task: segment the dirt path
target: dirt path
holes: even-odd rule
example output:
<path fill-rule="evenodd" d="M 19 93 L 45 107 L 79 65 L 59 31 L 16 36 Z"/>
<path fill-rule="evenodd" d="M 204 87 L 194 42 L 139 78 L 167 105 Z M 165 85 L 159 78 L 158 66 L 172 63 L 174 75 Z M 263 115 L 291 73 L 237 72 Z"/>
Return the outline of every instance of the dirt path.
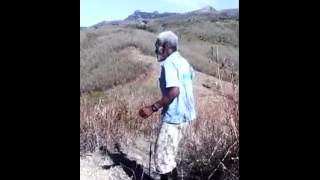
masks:
<path fill-rule="evenodd" d="M 80 180 L 131 180 L 123 170 L 120 166 L 116 166 L 112 167 L 108 170 L 103 169 L 102 167 L 108 165 L 112 165 L 113 163 L 108 156 L 102 156 L 101 154 L 97 153 L 90 153 L 92 154 L 88 154 L 84 157 L 80 157 Z"/>

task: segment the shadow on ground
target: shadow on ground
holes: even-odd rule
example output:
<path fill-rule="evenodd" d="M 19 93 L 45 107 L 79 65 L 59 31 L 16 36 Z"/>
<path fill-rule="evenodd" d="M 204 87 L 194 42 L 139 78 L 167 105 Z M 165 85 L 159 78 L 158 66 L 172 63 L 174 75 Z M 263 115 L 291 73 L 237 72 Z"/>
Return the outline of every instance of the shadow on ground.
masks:
<path fill-rule="evenodd" d="M 123 153 L 117 145 L 114 147 L 118 150 L 116 151 L 118 152 L 112 153 L 107 149 L 103 147 L 99 150 L 102 151 L 112 159 L 113 163 L 112 165 L 105 165 L 101 167 L 104 169 L 109 169 L 112 167 L 117 166 L 121 166 L 125 173 L 134 180 L 154 180 L 149 174 L 149 172 L 144 169 L 142 165 L 138 164 L 136 161 L 128 159 L 127 156 L 127 154 Z"/>

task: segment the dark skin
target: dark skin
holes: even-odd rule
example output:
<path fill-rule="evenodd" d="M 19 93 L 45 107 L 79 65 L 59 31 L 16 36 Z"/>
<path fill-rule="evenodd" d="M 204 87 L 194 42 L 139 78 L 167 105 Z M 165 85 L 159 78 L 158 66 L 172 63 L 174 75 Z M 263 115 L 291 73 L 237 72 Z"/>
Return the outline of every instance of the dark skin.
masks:
<path fill-rule="evenodd" d="M 161 109 L 163 107 L 169 105 L 178 95 L 179 97 L 179 88 L 177 87 L 171 87 L 166 89 L 168 93 L 162 96 L 160 100 L 157 101 L 153 104 L 155 105 L 157 109 Z M 174 52 L 174 51 L 165 44 L 160 44 L 160 42 L 158 40 L 155 45 L 156 49 L 155 51 L 157 55 L 159 61 L 163 61 L 164 60 Z M 141 108 L 139 111 L 139 115 L 143 118 L 147 118 L 153 114 L 152 107 L 152 105 Z"/>
<path fill-rule="evenodd" d="M 173 99 L 179 95 L 179 88 L 177 87 L 170 87 L 172 88 L 168 88 L 168 94 L 164 96 L 162 96 L 162 98 L 155 103 L 154 104 L 157 108 L 158 109 L 159 109 L 165 106 L 170 104 L 173 100 Z M 149 106 L 147 106 L 141 109 L 140 108 L 139 114 L 141 117 L 146 118 L 147 118 L 153 114 L 152 108 L 151 105 Z"/>

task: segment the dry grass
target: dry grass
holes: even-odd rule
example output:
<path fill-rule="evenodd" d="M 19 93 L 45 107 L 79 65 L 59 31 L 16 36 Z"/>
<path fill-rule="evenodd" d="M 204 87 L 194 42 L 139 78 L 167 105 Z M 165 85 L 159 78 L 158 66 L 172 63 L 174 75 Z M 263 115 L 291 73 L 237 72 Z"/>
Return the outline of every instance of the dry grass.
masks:
<path fill-rule="evenodd" d="M 239 68 L 239 37 L 238 35 L 239 31 L 239 27 L 238 22 L 231 21 L 229 22 L 209 22 L 207 21 L 203 22 L 199 21 L 199 22 L 187 24 L 188 25 L 177 28 L 176 31 L 180 38 L 181 52 L 190 62 L 196 69 L 202 72 L 218 77 L 218 67 L 222 67 L 222 62 L 224 62 L 224 67 L 220 73 L 221 79 L 227 81 L 231 82 L 233 79 L 236 84 L 238 84 L 238 75 L 234 73 L 239 71 L 238 66 Z"/>
<path fill-rule="evenodd" d="M 179 37 L 179 50 L 190 62 L 197 70 L 214 76 L 218 77 L 217 69 L 225 60 L 224 67 L 220 73 L 222 77 L 221 79 L 230 82 L 233 80 L 237 85 L 239 80 L 238 74 L 239 60 L 239 22 L 234 20 L 222 21 L 210 21 L 210 18 L 206 17 L 186 17 L 182 16 L 180 20 L 178 15 L 177 17 L 168 17 L 152 21 L 146 25 L 146 30 L 151 32 L 157 34 L 165 30 L 173 30 Z M 219 51 L 218 59 L 212 59 L 212 55 L 215 56 L 217 46 Z M 127 28 L 136 28 L 136 25 L 128 25 Z M 207 18 L 202 20 L 198 18 Z M 212 48 L 214 49 L 214 53 L 212 53 Z"/>
<path fill-rule="evenodd" d="M 229 97 L 224 97 L 224 99 L 218 103 L 214 102 L 209 99 L 204 101 L 197 101 L 196 105 L 197 113 L 197 118 L 187 132 L 186 137 L 180 149 L 179 156 L 183 158 L 179 165 L 183 170 L 184 176 L 191 177 L 195 179 L 239 179 L 239 119 L 238 98 L 234 99 Z M 159 127 L 159 114 L 156 114 L 145 120 L 137 116 L 138 109 L 145 104 L 152 103 L 155 99 L 144 97 L 158 97 L 155 91 L 157 87 L 153 87 L 143 92 L 143 87 L 139 88 L 137 84 L 134 83 L 130 86 L 137 89 L 130 93 L 133 95 L 128 97 L 127 90 L 113 89 L 121 94 L 127 94 L 125 97 L 120 95 L 110 98 L 107 94 L 101 98 L 98 104 L 91 104 L 87 97 L 82 97 L 80 104 L 80 153 L 88 151 L 93 151 L 100 146 L 106 146 L 112 149 L 115 143 L 126 144 L 127 140 L 143 134 L 148 138 L 152 127 Z"/>
<path fill-rule="evenodd" d="M 100 30 L 85 32 L 80 32 L 80 92 L 97 91 L 105 90 L 109 88 L 134 79 L 139 75 L 145 73 L 148 68 L 148 64 L 132 61 L 128 53 L 120 53 L 120 50 L 126 47 L 132 46 L 140 49 L 143 53 L 151 55 L 153 52 L 154 40 L 155 38 L 153 34 L 139 30 L 127 30 L 120 28 L 112 28 L 110 29 Z"/>
<path fill-rule="evenodd" d="M 220 73 L 222 80 L 231 82 L 232 78 L 232 73 L 234 78 L 235 83 L 238 84 L 238 80 L 239 76 L 234 73 L 238 72 L 238 63 L 235 59 L 238 53 L 235 49 L 230 47 L 219 45 L 212 45 L 204 43 L 200 44 L 190 43 L 190 45 L 186 45 L 182 44 L 180 48 L 181 50 L 181 54 L 188 59 L 195 69 L 201 72 L 214 76 L 218 78 L 218 73 Z M 218 72 L 218 67 L 222 67 L 222 62 L 225 62 L 223 69 L 220 68 L 221 72 Z M 216 52 L 216 48 L 218 48 L 218 58 L 216 58 L 217 53 Z"/>
<path fill-rule="evenodd" d="M 181 52 L 197 70 L 214 76 L 218 78 L 218 69 L 225 59 L 224 68 L 220 69 L 221 79 L 230 82 L 233 80 L 237 85 L 239 80 L 238 71 L 239 60 L 238 43 L 238 38 L 239 26 L 237 21 L 216 22 L 202 21 L 174 23 L 175 21 L 166 22 L 159 20 L 160 21 L 150 22 L 149 28 L 153 27 L 157 29 L 153 34 L 145 30 L 137 29 L 136 25 L 130 26 L 126 26 L 106 27 L 108 28 L 80 32 L 80 89 L 81 93 L 91 91 L 101 91 L 123 83 L 132 80 L 139 75 L 145 73 L 148 68 L 146 64 L 139 62 L 130 61 L 131 57 L 124 53 L 119 53 L 120 50 L 130 46 L 140 49 L 144 54 L 154 56 L 154 43 L 156 38 L 156 34 L 162 30 L 173 30 L 180 38 L 178 47 Z M 216 56 L 216 48 L 218 47 L 219 53 L 218 58 L 212 58 Z"/>
<path fill-rule="evenodd" d="M 222 103 L 217 105 L 209 101 L 198 104 L 197 108 L 198 115 L 197 119 L 187 133 L 185 141 L 183 143 L 182 149 L 179 156 L 182 158 L 181 166 L 185 172 L 187 177 L 191 177 L 194 179 L 239 179 L 239 118 L 238 101 L 233 99 L 227 99 L 225 96 Z"/>
<path fill-rule="evenodd" d="M 125 144 L 127 140 L 139 134 L 149 135 L 152 125 L 159 123 L 159 117 L 153 116 L 146 120 L 145 120 L 137 116 L 138 108 L 144 104 L 134 105 L 128 101 L 124 100 L 120 98 L 110 103 L 105 104 L 100 102 L 100 103 L 94 105 L 90 104 L 87 98 L 82 98 L 80 105 L 80 154 L 89 151 L 93 152 L 98 147 L 103 146 L 110 147 L 111 150 L 114 144 Z"/>
<path fill-rule="evenodd" d="M 155 115 L 146 120 L 143 119 L 138 116 L 138 109 L 146 105 L 153 103 L 160 95 L 157 84 L 154 79 L 150 79 L 150 82 L 146 83 L 142 83 L 139 81 L 134 81 L 124 85 L 120 85 L 105 92 L 101 92 L 95 98 L 91 95 L 84 95 L 80 97 L 80 152 L 93 151 L 100 146 L 104 146 L 113 147 L 109 145 L 117 143 L 125 143 L 126 140 L 136 135 L 141 134 L 149 135 L 152 125 L 159 123 L 159 116 Z"/>

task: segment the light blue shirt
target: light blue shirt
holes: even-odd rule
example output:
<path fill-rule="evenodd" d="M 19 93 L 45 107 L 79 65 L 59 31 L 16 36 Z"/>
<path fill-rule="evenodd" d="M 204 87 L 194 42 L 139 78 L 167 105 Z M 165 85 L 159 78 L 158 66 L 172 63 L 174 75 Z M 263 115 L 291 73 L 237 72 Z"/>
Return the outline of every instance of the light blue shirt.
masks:
<path fill-rule="evenodd" d="M 164 61 L 160 62 L 161 70 L 161 74 L 159 79 L 160 87 L 162 94 L 165 95 L 168 93 L 166 88 L 173 87 L 179 87 L 180 94 L 167 106 L 163 107 L 162 113 L 162 122 L 172 123 L 177 124 L 194 120 L 196 118 L 196 114 L 194 104 L 192 81 L 194 74 L 193 68 L 191 66 L 180 54 L 180 53 L 176 51 L 169 56 Z"/>

